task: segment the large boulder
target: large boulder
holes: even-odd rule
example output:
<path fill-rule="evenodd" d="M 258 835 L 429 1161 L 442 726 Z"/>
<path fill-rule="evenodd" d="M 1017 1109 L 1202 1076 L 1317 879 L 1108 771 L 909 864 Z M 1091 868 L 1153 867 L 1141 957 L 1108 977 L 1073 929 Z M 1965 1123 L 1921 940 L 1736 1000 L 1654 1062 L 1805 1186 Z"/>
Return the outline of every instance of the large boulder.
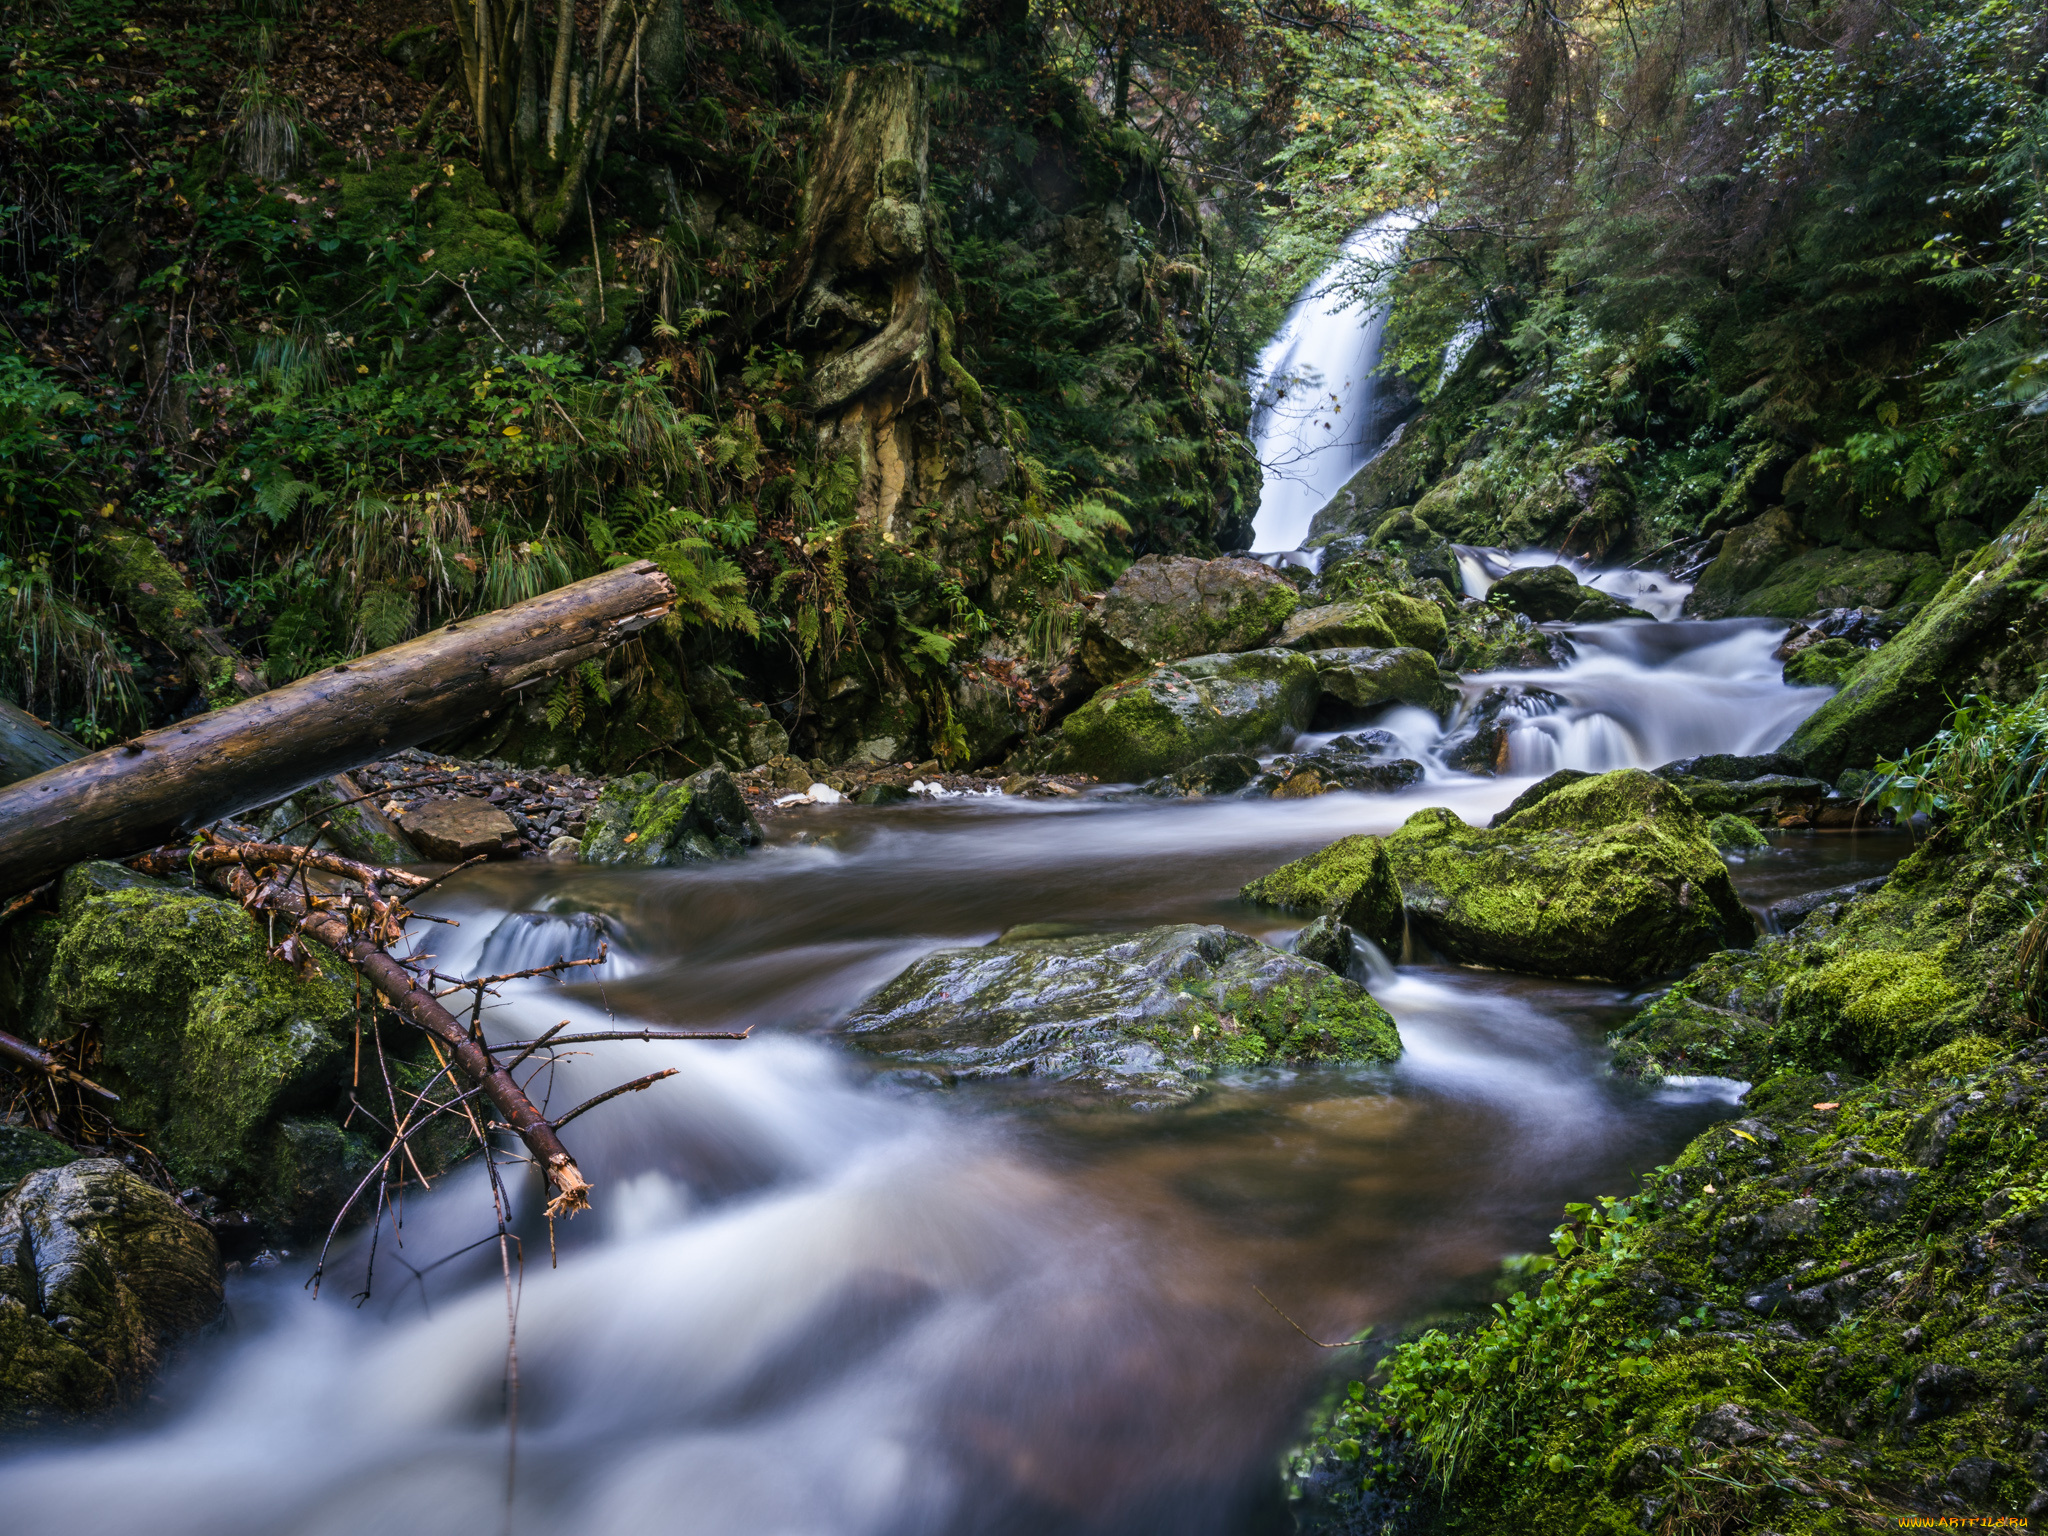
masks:
<path fill-rule="evenodd" d="M 1390 953 L 1399 956 L 1405 925 L 1402 894 L 1382 838 L 1354 834 L 1246 884 L 1239 893 L 1244 900 L 1300 915 L 1330 918 L 1345 923 Z"/>
<path fill-rule="evenodd" d="M 1536 622 L 1572 621 L 1582 623 L 1649 617 L 1646 613 L 1607 593 L 1580 583 L 1568 567 L 1558 564 L 1516 568 L 1499 579 L 1486 594 L 1489 604 L 1518 612 Z"/>
<path fill-rule="evenodd" d="M 1186 557 L 1149 555 L 1132 564 L 1108 591 L 1086 622 L 1080 659 L 1097 679 L 1109 682 L 1139 673 L 1156 663 L 1266 646 L 1297 607 L 1299 599 L 1294 587 L 1274 570 L 1250 559 L 1232 558 L 1204 561 Z"/>
<path fill-rule="evenodd" d="M 1700 817 L 1681 790 L 1640 770 L 1630 769 L 1565 783 L 1492 829 L 1473 828 L 1443 807 L 1420 811 L 1385 841 L 1412 930 L 1452 960 L 1540 974 L 1633 982 L 1677 972 L 1714 951 L 1751 942 L 1756 930 Z"/>
<path fill-rule="evenodd" d="M 222 1268 L 213 1235 L 163 1194 L 111 1159 L 88 1159 L 30 1173 L 0 1200 L 0 1429 L 18 1429 L 56 1424 L 134 1401 L 175 1343 L 215 1320 L 222 1302 Z"/>
<path fill-rule="evenodd" d="M 917 962 L 854 1012 L 842 1027 L 859 1046 L 904 1066 L 914 1079 L 934 1083 L 1025 1078 L 1148 1109 L 1186 1102 L 1217 1072 L 1288 1062 L 1376 1062 L 1394 1059 L 1401 1047 L 1393 1022 L 1363 989 L 1323 967 L 1219 926 L 1175 925 L 1131 933 L 1081 934 L 1017 930 L 990 945 L 937 951 Z"/>
<path fill-rule="evenodd" d="M 736 783 L 724 768 L 713 766 L 683 781 L 664 781 L 647 772 L 607 783 L 589 819 L 578 855 L 584 862 L 635 867 L 666 867 L 694 861 L 733 856 L 760 844 L 764 836 Z"/>
<path fill-rule="evenodd" d="M 1799 618 L 1822 610 L 1864 607 L 1879 610 L 1927 600 L 1943 584 L 1943 564 L 1931 554 L 1887 549 L 1853 549 L 1832 545 L 1809 549 L 1786 510 L 1775 507 L 1752 523 L 1728 531 L 1717 557 L 1702 574 L 1686 604 L 1687 613 L 1708 618 L 1741 615 Z"/>
<path fill-rule="evenodd" d="M 1412 647 L 1426 652 L 1433 657 L 1445 649 L 1449 625 L 1437 604 L 1386 589 L 1353 599 L 1297 610 L 1281 629 L 1275 644 L 1305 651 L 1360 647 L 1387 648 Z"/>
<path fill-rule="evenodd" d="M 180 1182 L 253 1200 L 278 1119 L 303 1111 L 328 1108 L 347 1083 L 356 1019 L 356 983 L 341 965 L 307 948 L 295 966 L 271 955 L 264 932 L 235 902 L 139 876 L 111 864 L 74 866 L 60 884 L 57 936 L 25 1027 L 40 1038 L 62 1038 L 96 1025 L 101 1055 L 95 1077 L 122 1096 L 111 1112 L 122 1127 L 142 1136 Z"/>
<path fill-rule="evenodd" d="M 1455 693 L 1443 679 L 1431 654 L 1415 648 L 1386 649 L 1359 647 L 1318 650 L 1307 654 L 1313 662 L 1319 690 L 1328 699 L 1333 714 L 1358 714 L 1396 703 L 1412 705 L 1445 714 L 1455 703 Z"/>
<path fill-rule="evenodd" d="M 1246 752 L 1275 744 L 1284 732 L 1308 726 L 1321 688 L 1316 661 L 1295 651 L 1267 649 L 1238 654 L 1191 657 L 1105 689 L 1067 718 L 1047 764 L 1116 782 L 1139 782 L 1176 771 L 1212 754 Z"/>
<path fill-rule="evenodd" d="M 1973 693 L 2008 701 L 2023 697 L 2036 686 L 2048 640 L 2048 599 L 2040 595 L 2043 578 L 2048 576 L 2048 519 L 2031 518 L 2016 524 L 1956 572 L 1901 633 L 1859 663 L 1841 690 L 1798 727 L 1781 751 L 1801 762 L 1807 773 L 1833 782 L 1845 768 L 1865 769 L 1923 744 L 1944 723 L 1956 700 Z"/>

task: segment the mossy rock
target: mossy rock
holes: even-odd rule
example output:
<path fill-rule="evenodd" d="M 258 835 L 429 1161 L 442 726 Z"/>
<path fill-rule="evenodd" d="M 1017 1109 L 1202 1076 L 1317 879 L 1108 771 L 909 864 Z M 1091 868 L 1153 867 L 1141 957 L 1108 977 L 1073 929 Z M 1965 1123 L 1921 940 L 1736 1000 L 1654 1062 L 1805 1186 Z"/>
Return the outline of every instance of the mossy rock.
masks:
<path fill-rule="evenodd" d="M 113 1113 L 124 1127 L 142 1134 L 179 1180 L 219 1193 L 247 1193 L 255 1176 L 259 1133 L 278 1115 L 325 1105 L 345 1082 L 355 1014 L 354 983 L 336 963 L 308 955 L 303 973 L 270 956 L 262 931 L 235 902 L 154 882 L 112 866 L 83 866 L 68 872 L 60 889 L 63 931 L 53 950 L 46 982 L 52 1034 L 96 1025 L 102 1052 L 101 1078 L 123 1097 Z"/>
<path fill-rule="evenodd" d="M 1791 1536 L 1836 1536 L 1886 1523 L 1936 1523 L 1960 1509 L 2020 1525 L 2039 1492 L 2032 1467 L 2005 1449 L 2048 1428 L 2048 1369 L 2036 1276 L 2048 1250 L 2048 1160 L 2032 1130 L 2048 1112 L 2048 1060 L 1973 1036 L 1896 1064 L 1869 1083 L 1844 1072 L 1784 1071 L 1752 1091 L 1744 1118 L 1711 1127 L 1630 1196 L 1541 1260 L 1542 1286 L 1517 1285 L 1505 1307 L 1415 1339 L 1378 1364 L 1377 1386 L 1340 1396 L 1307 1450 L 1319 1512 L 1355 1511 L 1368 1487 L 1385 1528 L 1469 1534 L 1547 1529 L 1568 1509 L 1573 1529 L 1622 1533 L 1675 1506 L 1694 1515 L 1697 1529 L 1767 1529 Z M 1430 1482 L 1427 1452 L 1456 1430 L 1465 1449 L 1445 1484 Z"/>
<path fill-rule="evenodd" d="M 1455 696 L 1429 653 L 1414 648 L 1378 649 L 1360 647 L 1319 650 L 1307 653 L 1313 662 L 1319 688 L 1332 714 L 1362 715 L 1397 702 L 1428 709 L 1442 716 L 1454 706 Z"/>
<path fill-rule="evenodd" d="M 1252 751 L 1275 744 L 1284 731 L 1308 726 L 1321 688 L 1315 661 L 1295 651 L 1268 649 L 1233 655 L 1193 657 L 1102 690 L 1066 719 L 1046 766 L 1081 771 L 1112 782 L 1142 782 L 1176 771 L 1210 755 Z"/>
<path fill-rule="evenodd" d="M 1243 900 L 1306 916 L 1326 916 L 1344 922 L 1392 956 L 1399 956 L 1405 927 L 1401 891 L 1382 838 L 1354 834 L 1246 884 L 1239 893 Z"/>
<path fill-rule="evenodd" d="M 1420 811 L 1385 841 L 1412 931 L 1450 959 L 1546 975 L 1637 981 L 1678 972 L 1710 953 L 1752 940 L 1756 926 L 1731 884 L 1725 863 L 1707 836 L 1705 822 L 1678 789 L 1640 770 L 1629 769 L 1568 783 L 1491 829 L 1473 828 L 1442 807 Z"/>
<path fill-rule="evenodd" d="M 1843 1069 L 1866 1073 L 1968 1036 L 1995 1038 L 2025 1027 L 2017 1009 L 2016 953 L 2037 880 L 2002 860 L 1948 853 L 1929 846 L 1902 861 L 1882 887 L 1807 916 L 1790 935 L 1762 939 L 1749 951 L 1713 956 L 1613 1036 L 1627 1072 L 1641 1076 L 1711 1074 L 1758 1081 L 1778 1070 Z"/>
<path fill-rule="evenodd" d="M 1393 1060 L 1401 1048 L 1392 1020 L 1363 989 L 1324 967 L 1217 926 L 1178 925 L 1132 933 L 1084 934 L 1022 930 L 986 946 L 941 950 L 923 958 L 854 1011 L 842 1027 L 851 1040 L 928 1084 L 1020 1079 L 1143 1109 L 1190 1101 L 1217 1073 L 1284 1063 L 1375 1063 Z"/>
<path fill-rule="evenodd" d="M 1729 531 L 1719 555 L 1702 575 L 1686 605 L 1687 613 L 1709 618 L 1739 615 L 1798 618 L 1823 610 L 1860 607 L 1883 609 L 1927 600 L 1941 587 L 1946 572 L 1934 555 L 1885 549 L 1807 548 L 1788 512 L 1775 508 L 1753 523 Z"/>
<path fill-rule="evenodd" d="M 1658 776 L 1682 791 L 1698 812 L 1707 817 L 1817 803 L 1828 794 L 1828 786 L 1818 779 L 1778 774 L 1733 781 L 1670 773 L 1659 769 Z"/>
<path fill-rule="evenodd" d="M 1513 569 L 1497 581 L 1487 594 L 1488 605 L 1515 610 L 1535 622 L 1601 622 L 1626 618 L 1644 618 L 1648 615 L 1617 598 L 1581 583 L 1567 566 L 1559 564 Z"/>
<path fill-rule="evenodd" d="M 1157 663 L 1265 647 L 1300 603 L 1296 589 L 1278 572 L 1249 559 L 1229 558 L 1207 561 L 1178 556 L 1147 555 L 1126 569 L 1092 612 L 1084 629 L 1080 655 L 1091 673 L 1105 682 L 1130 677 Z"/>
<path fill-rule="evenodd" d="M 213 1236 L 169 1198 L 111 1159 L 87 1159 L 32 1172 L 0 1200 L 0 1430 L 52 1426 L 116 1407 L 137 1399 L 175 1343 L 213 1321 L 222 1303 L 222 1268 Z"/>
<path fill-rule="evenodd" d="M 1274 644 L 1310 652 L 1343 648 L 1416 648 L 1433 657 L 1444 649 L 1448 636 L 1447 622 L 1441 609 L 1434 603 L 1388 590 L 1344 601 L 1297 610 L 1282 628 Z"/>
<path fill-rule="evenodd" d="M 1707 826 L 1707 837 L 1714 846 L 1725 851 L 1768 847 L 1769 839 L 1752 821 L 1734 814 L 1723 812 L 1712 817 Z"/>
<path fill-rule="evenodd" d="M 2040 644 L 2048 629 L 2048 603 L 2038 593 L 2048 573 L 2048 520 L 2036 515 L 2016 524 L 1955 573 L 1904 630 L 1862 661 L 1840 691 L 1798 727 L 1782 751 L 1801 760 L 1807 772 L 1832 781 L 1845 768 L 1870 769 L 1880 757 L 1893 759 L 1926 742 L 1944 723 L 1956 700 L 1972 692 L 2009 700 L 2026 696 L 2038 683 Z"/>
<path fill-rule="evenodd" d="M 694 861 L 734 856 L 760 844 L 764 836 L 731 775 L 722 767 L 711 767 L 683 781 L 664 781 L 647 772 L 607 782 L 589 818 L 578 854 L 583 862 L 631 867 L 667 867 Z"/>
<path fill-rule="evenodd" d="M 1783 679 L 1788 686 L 1839 688 L 1871 653 L 1865 648 L 1840 638 L 1830 638 L 1801 649 L 1787 660 L 1783 669 Z"/>

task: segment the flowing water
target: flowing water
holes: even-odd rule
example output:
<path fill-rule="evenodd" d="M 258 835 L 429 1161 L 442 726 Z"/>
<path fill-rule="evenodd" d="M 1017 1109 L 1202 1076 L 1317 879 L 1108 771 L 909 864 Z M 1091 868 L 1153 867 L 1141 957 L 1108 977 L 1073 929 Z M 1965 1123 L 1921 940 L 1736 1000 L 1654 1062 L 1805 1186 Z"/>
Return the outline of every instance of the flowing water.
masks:
<path fill-rule="evenodd" d="M 1413 791 L 1286 803 L 970 802 L 803 811 L 774 824 L 770 847 L 731 863 L 633 874 L 534 862 L 461 876 L 439 908 L 463 926 L 424 931 L 442 971 L 507 968 L 612 944 L 602 981 L 525 983 L 488 1017 L 500 1039 L 553 1025 L 755 1026 L 748 1041 L 600 1045 L 543 1084 L 556 1107 L 663 1065 L 679 1075 L 582 1117 L 566 1134 L 596 1187 L 594 1212 L 561 1225 L 558 1264 L 521 1188 L 516 1475 L 508 1479 L 507 1308 L 482 1170 L 465 1167 L 405 1204 L 402 1241 L 381 1243 L 367 1302 L 361 1241 L 316 1301 L 304 1291 L 307 1254 L 230 1278 L 234 1325 L 161 1386 L 161 1400 L 125 1429 L 23 1448 L 0 1466 L 0 1506 L 11 1529 L 164 1536 L 516 1531 L 534 1536 L 1262 1533 L 1284 1528 L 1273 1468 L 1332 1363 L 1292 1325 L 1327 1341 L 1415 1318 L 1482 1283 L 1504 1255 L 1541 1246 L 1564 1201 L 1622 1190 L 1732 1104 L 1741 1086 L 1709 1078 L 1646 1088 L 1607 1077 L 1602 1035 L 1642 1000 L 1614 987 L 1432 965 L 1378 966 L 1370 984 L 1398 1021 L 1406 1052 L 1392 1068 L 1270 1072 L 1228 1082 L 1183 1112 L 1083 1111 L 1026 1085 L 905 1095 L 832 1036 L 834 1018 L 921 952 L 1044 919 L 1113 926 L 1213 920 L 1283 941 L 1293 925 L 1235 902 L 1239 883 L 1346 832 L 1388 830 L 1426 803 L 1481 821 L 1550 765 L 1654 764 L 1689 751 L 1770 746 L 1823 697 L 1777 681 L 1765 625 L 1738 622 L 1585 628 L 1571 667 L 1469 680 L 1471 697 L 1503 685 L 1542 695 L 1513 735 L 1513 772 L 1496 780 L 1432 771 Z M 1890 834 L 1785 839 L 1736 867 L 1757 903 L 1881 871 L 1904 850 Z M 1429 752 L 1438 727 L 1402 716 L 1417 751 Z"/>

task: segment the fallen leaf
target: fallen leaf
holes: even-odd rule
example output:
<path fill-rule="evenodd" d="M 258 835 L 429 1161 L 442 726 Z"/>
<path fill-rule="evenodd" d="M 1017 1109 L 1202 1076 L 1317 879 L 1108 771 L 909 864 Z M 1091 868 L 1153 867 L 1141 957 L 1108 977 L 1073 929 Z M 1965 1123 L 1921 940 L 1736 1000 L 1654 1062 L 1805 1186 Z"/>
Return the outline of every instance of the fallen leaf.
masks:
<path fill-rule="evenodd" d="M 1815 1110 L 1826 1111 L 1830 1111 L 1839 1108 L 1839 1102 L 1824 1102 L 1817 1103 L 1812 1106 Z"/>
<path fill-rule="evenodd" d="M 1704 1188 L 1704 1193 L 1711 1194 L 1717 1193 L 1716 1187 L 1711 1184 L 1707 1184 Z"/>

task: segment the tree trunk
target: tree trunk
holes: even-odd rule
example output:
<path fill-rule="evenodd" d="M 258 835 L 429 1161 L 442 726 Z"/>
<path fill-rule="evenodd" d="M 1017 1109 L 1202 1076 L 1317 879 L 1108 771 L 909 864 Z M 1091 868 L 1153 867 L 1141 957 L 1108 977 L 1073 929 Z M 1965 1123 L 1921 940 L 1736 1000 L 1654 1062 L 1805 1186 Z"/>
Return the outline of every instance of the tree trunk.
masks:
<path fill-rule="evenodd" d="M 0 786 L 32 777 L 85 754 L 86 749 L 32 715 L 0 699 Z"/>
<path fill-rule="evenodd" d="M 857 503 L 862 516 L 889 538 L 899 537 L 898 508 L 938 500 L 943 487 L 919 483 L 921 432 L 931 436 L 942 404 L 956 399 L 979 420 L 979 388 L 950 354 L 951 321 L 939 299 L 929 234 L 928 179 L 929 115 L 923 69 L 906 62 L 853 67 L 842 75 L 826 117 L 819 154 L 806 188 L 796 254 L 779 300 L 791 306 L 790 331 L 813 357 L 810 402 L 824 450 L 852 457 L 862 470 Z"/>
<path fill-rule="evenodd" d="M 0 897 L 33 888 L 80 859 L 123 856 L 178 839 L 202 824 L 291 794 L 312 783 L 471 723 L 515 702 L 523 691 L 608 650 L 672 610 L 674 585 L 644 560 L 330 669 L 226 708 L 170 726 L 0 790 Z"/>

